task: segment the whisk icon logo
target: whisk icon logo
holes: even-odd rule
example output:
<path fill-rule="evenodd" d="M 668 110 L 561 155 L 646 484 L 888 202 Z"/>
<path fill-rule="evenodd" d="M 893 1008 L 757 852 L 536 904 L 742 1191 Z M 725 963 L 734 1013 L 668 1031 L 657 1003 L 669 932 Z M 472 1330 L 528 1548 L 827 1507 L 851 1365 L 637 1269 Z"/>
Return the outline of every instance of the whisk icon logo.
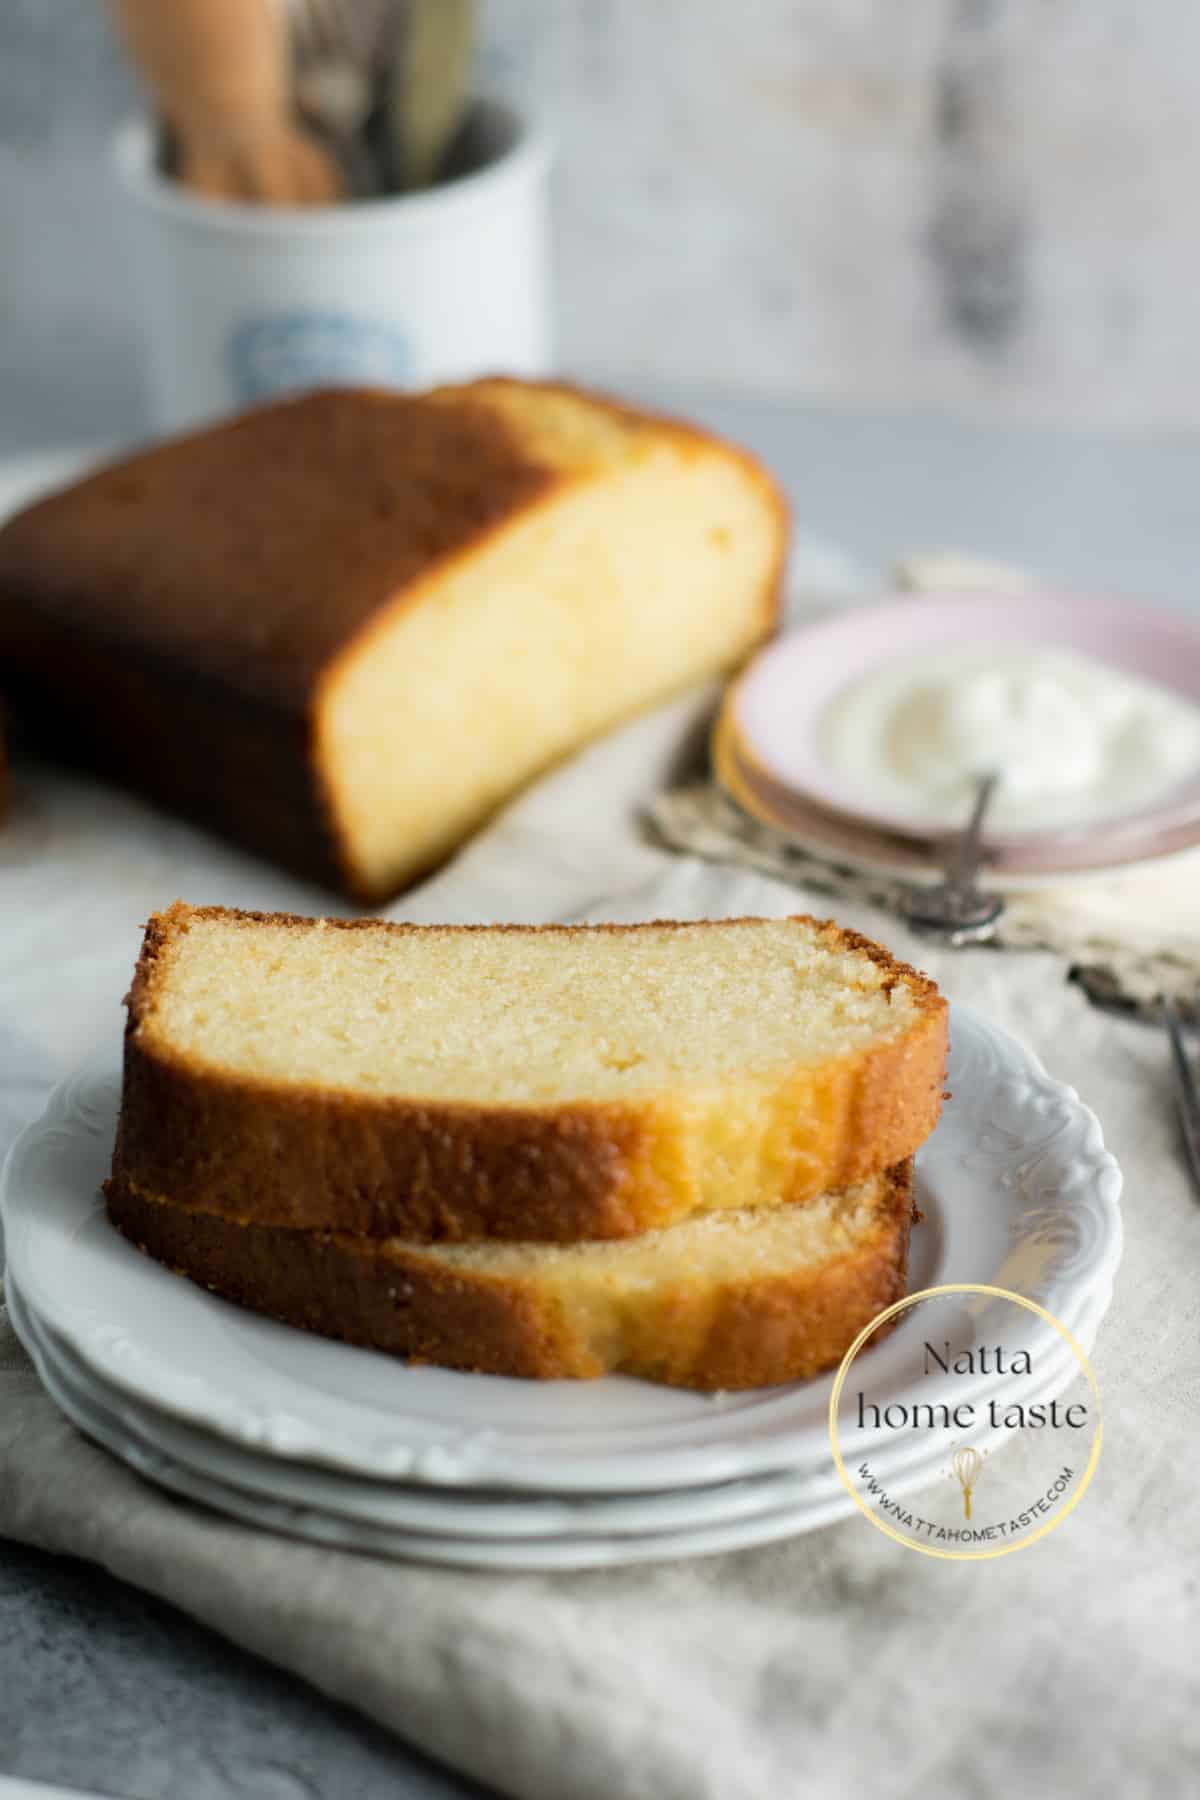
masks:
<path fill-rule="evenodd" d="M 964 1517 L 968 1522 L 971 1518 L 971 1501 L 975 1484 L 982 1466 L 982 1459 L 978 1450 L 970 1446 L 964 1446 L 956 1451 L 953 1459 L 952 1474 L 962 1489 Z"/>
<path fill-rule="evenodd" d="M 957 1560 L 975 1560 L 1007 1554 L 1041 1538 L 1064 1521 L 1081 1499 L 1097 1464 L 1102 1436 L 1100 1394 L 1085 1351 L 1068 1329 L 1036 1301 L 1006 1289 L 976 1284 L 953 1284 L 920 1290 L 886 1309 L 857 1336 L 838 1369 L 829 1403 L 830 1446 L 837 1471 L 853 1502 L 879 1531 L 922 1554 Z"/>

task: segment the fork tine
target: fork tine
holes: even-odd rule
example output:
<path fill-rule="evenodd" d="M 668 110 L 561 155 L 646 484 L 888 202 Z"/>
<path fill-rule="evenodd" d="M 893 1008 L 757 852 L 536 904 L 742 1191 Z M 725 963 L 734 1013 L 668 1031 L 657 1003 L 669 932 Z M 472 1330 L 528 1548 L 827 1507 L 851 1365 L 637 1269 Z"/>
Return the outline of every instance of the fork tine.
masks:
<path fill-rule="evenodd" d="M 293 55 L 298 60 L 307 54 L 308 30 L 308 16 L 306 0 L 284 0 L 283 11 L 287 39 Z"/>
<path fill-rule="evenodd" d="M 1177 1012 L 1181 1028 L 1186 1031 L 1200 1028 L 1200 989 L 1190 994 L 1176 992 L 1171 999 L 1171 1003 Z"/>
<path fill-rule="evenodd" d="M 356 33 L 356 24 L 355 9 L 353 5 L 347 6 L 343 0 L 326 0 L 331 20 L 344 43 L 352 43 Z"/>
<path fill-rule="evenodd" d="M 342 49 L 342 33 L 336 7 L 336 0 L 310 0 L 316 11 L 320 41 L 320 52 L 322 57 L 330 59 L 337 56 Z"/>
<path fill-rule="evenodd" d="M 1160 1007 L 1171 1050 L 1179 1112 L 1185 1147 L 1197 1195 L 1200 1196 L 1200 1093 L 1184 1040 L 1178 1012 L 1172 1000 L 1163 997 Z"/>
<path fill-rule="evenodd" d="M 328 0 L 336 20 L 341 40 L 359 62 L 372 62 L 381 30 L 381 20 L 378 6 L 363 0 Z"/>
<path fill-rule="evenodd" d="M 284 16 L 287 38 L 293 58 L 298 62 L 304 60 L 311 54 L 309 44 L 309 16 L 307 0 L 284 0 Z"/>
<path fill-rule="evenodd" d="M 314 61 L 326 58 L 337 49 L 338 39 L 336 27 L 332 26 L 326 0 L 287 0 L 287 12 L 295 47 L 301 61 Z"/>

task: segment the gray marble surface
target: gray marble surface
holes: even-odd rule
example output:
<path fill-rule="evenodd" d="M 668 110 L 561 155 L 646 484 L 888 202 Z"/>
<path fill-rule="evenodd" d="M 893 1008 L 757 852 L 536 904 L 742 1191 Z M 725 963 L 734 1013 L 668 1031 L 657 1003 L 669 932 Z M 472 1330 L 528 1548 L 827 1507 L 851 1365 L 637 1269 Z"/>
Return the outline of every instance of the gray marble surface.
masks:
<path fill-rule="evenodd" d="M 549 116 L 560 144 L 555 225 L 562 342 L 570 359 L 617 374 L 701 382 L 714 370 L 760 391 L 912 403 L 924 396 L 981 414 L 1139 423 L 1200 421 L 1200 337 L 1195 328 L 1200 10 L 1177 0 L 751 0 L 482 0 L 480 80 Z M 51 346 L 104 321 L 115 348 L 133 349 L 137 308 L 107 170 L 108 133 L 135 96 L 97 0 L 5 0 L 0 9 L 0 321 L 22 319 Z"/>
<path fill-rule="evenodd" d="M 415 1800 L 484 1799 L 482 1790 L 424 1761 L 367 1720 L 322 1698 L 160 1603 L 83 1564 L 4 1544 L 0 1546 L 0 1772 L 141 1800 Z"/>
<path fill-rule="evenodd" d="M 0 1773 L 60 1781 L 117 1795 L 192 1800 L 424 1797 L 478 1792 L 419 1759 L 369 1725 L 95 1569 L 0 1545 Z M 1055 579 L 1136 593 L 1184 608 L 1200 607 L 1200 441 L 1191 438 L 1139 440 L 970 425 L 935 416 L 836 413 L 713 393 L 652 394 L 746 441 L 780 473 L 794 500 L 799 525 L 844 544 L 856 559 L 875 567 L 901 551 L 947 545 L 1027 562 Z M 100 442 L 135 437 L 144 426 L 132 369 L 119 365 L 69 390 L 30 362 L 0 408 L 0 455 L 55 441 Z M 24 1072 L 0 1069 L 0 1083 L 17 1098 Z"/>
<path fill-rule="evenodd" d="M 948 546 L 1026 565 L 1053 580 L 1200 610 L 1200 430 L 1130 433 L 977 421 L 942 412 L 825 406 L 718 387 L 679 387 L 627 376 L 619 390 L 708 424 L 755 450 L 784 482 L 799 526 L 843 546 L 866 567 L 883 570 L 903 552 Z M 67 340 L 49 357 L 38 334 L 14 330 L 0 337 L 0 457 L 71 444 L 133 443 L 150 431 L 138 357 L 117 340 Z M 584 367 L 573 373 L 610 387 L 613 382 Z"/>

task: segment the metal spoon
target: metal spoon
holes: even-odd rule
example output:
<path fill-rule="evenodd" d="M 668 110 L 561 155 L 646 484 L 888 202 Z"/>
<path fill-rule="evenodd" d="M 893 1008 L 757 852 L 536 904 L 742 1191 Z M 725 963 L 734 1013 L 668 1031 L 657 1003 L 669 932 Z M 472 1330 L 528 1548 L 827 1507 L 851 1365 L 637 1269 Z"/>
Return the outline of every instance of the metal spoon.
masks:
<path fill-rule="evenodd" d="M 932 888 L 907 890 L 901 902 L 902 917 L 912 929 L 956 947 L 988 940 L 993 934 L 1006 906 L 1003 897 L 983 891 L 975 880 L 982 861 L 981 842 L 983 819 L 1001 777 L 993 770 L 979 775 L 973 809 L 965 828 L 955 842 L 944 865 L 944 879 Z"/>

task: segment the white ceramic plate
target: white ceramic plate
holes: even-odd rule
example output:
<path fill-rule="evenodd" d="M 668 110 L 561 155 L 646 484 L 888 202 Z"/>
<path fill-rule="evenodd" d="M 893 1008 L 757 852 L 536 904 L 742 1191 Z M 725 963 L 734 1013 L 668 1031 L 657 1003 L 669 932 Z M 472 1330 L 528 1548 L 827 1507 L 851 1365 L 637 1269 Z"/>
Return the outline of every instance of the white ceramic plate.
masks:
<path fill-rule="evenodd" d="M 466 1488 L 499 1487 L 558 1493 L 625 1493 L 717 1484 L 768 1471 L 818 1469 L 827 1463 L 826 1414 L 832 1376 L 788 1387 L 706 1397 L 618 1377 L 591 1383 L 535 1383 L 418 1367 L 306 1334 L 238 1309 L 138 1255 L 108 1224 L 98 1190 L 111 1154 L 120 1079 L 116 1053 L 55 1093 L 45 1117 L 13 1145 L 0 1194 L 11 1271 L 35 1314 L 111 1387 L 258 1452 L 319 1463 L 378 1479 Z M 1105 1303 L 1120 1255 L 1119 1172 L 1092 1114 L 1021 1046 L 962 1008 L 953 1014 L 950 1084 L 955 1096 L 919 1161 L 919 1197 L 926 1221 L 914 1234 L 910 1286 L 965 1281 L 1011 1287 L 1034 1298 L 1075 1331 L 1098 1296 Z M 911 1317 L 871 1354 L 890 1393 L 935 1398 L 921 1381 L 921 1329 Z M 1031 1348 L 1041 1349 L 1031 1314 Z M 955 1396 L 970 1399 L 959 1376 Z"/>
<path fill-rule="evenodd" d="M 44 1385 L 63 1412 L 84 1432 L 150 1480 L 211 1509 L 270 1530 L 343 1549 L 397 1559 L 468 1567 L 534 1571 L 593 1568 L 712 1554 L 767 1543 L 813 1530 L 853 1513 L 854 1505 L 830 1462 L 820 1477 L 763 1477 L 722 1488 L 721 1495 L 759 1488 L 771 1490 L 767 1504 L 729 1506 L 711 1519 L 688 1526 L 664 1526 L 651 1532 L 614 1531 L 593 1514 L 575 1528 L 544 1536 L 488 1537 L 462 1533 L 413 1531 L 332 1512 L 306 1498 L 281 1498 L 269 1488 L 255 1491 L 221 1479 L 200 1465 L 178 1460 L 143 1435 L 105 1401 L 113 1397 L 82 1364 L 73 1363 L 29 1316 L 11 1282 L 8 1296 L 14 1325 L 37 1365 Z M 904 1445 L 876 1464 L 891 1493 L 901 1496 L 916 1491 L 937 1478 L 942 1452 Z M 1022 1394 L 1028 1403 L 1064 1392 L 1078 1374 L 1070 1353 Z M 303 1482 L 315 1472 L 264 1458 L 266 1472 L 282 1492 L 285 1475 Z M 533 1520 L 554 1503 L 530 1494 L 517 1502 Z M 1079 1330 L 1091 1342 L 1104 1307 L 1097 1301 Z M 988 1432 L 977 1441 L 982 1449 L 1003 1434 Z M 462 1495 L 442 1496 L 447 1507 L 462 1503 Z"/>
<path fill-rule="evenodd" d="M 79 1423 L 105 1426 L 107 1442 L 125 1456 L 127 1444 L 145 1460 L 157 1455 L 182 1468 L 251 1495 L 387 1529 L 469 1539 L 544 1538 L 604 1535 L 644 1535 L 730 1522 L 801 1503 L 808 1505 L 837 1494 L 838 1480 L 831 1457 L 820 1470 L 751 1476 L 736 1482 L 655 1494 L 571 1496 L 420 1489 L 401 1483 L 386 1483 L 255 1453 L 182 1423 L 108 1386 L 28 1311 L 10 1275 L 7 1292 L 14 1325 L 59 1401 Z M 902 1477 L 923 1475 L 942 1454 L 918 1438 L 899 1441 L 875 1455 L 876 1472 L 893 1488 Z M 1069 1348 L 1060 1342 L 1059 1351 L 1027 1382 L 1006 1381 L 1006 1397 L 1026 1401 L 1066 1390 L 1078 1372 Z"/>
<path fill-rule="evenodd" d="M 657 1494 L 556 1496 L 533 1493 L 506 1495 L 502 1490 L 458 1490 L 412 1487 L 263 1455 L 187 1425 L 108 1386 L 31 1314 L 10 1275 L 6 1288 L 13 1325 L 43 1374 L 70 1403 L 104 1419 L 114 1437 L 131 1439 L 185 1467 L 248 1492 L 387 1528 L 453 1536 L 508 1537 L 553 1536 L 601 1530 L 618 1533 L 676 1529 L 764 1511 L 798 1499 L 803 1478 L 791 1473 L 762 1475 L 737 1482 Z"/>

